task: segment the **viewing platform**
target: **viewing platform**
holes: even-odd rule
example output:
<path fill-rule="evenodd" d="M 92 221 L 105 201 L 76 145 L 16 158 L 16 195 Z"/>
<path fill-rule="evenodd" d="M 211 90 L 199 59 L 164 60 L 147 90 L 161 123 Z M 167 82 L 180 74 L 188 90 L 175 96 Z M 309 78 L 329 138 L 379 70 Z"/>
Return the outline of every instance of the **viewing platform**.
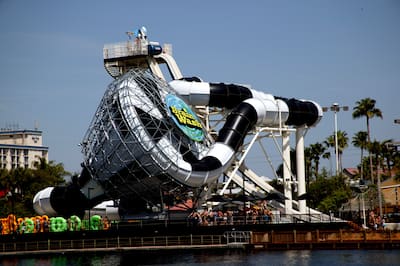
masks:
<path fill-rule="evenodd" d="M 150 42 L 144 38 L 135 38 L 135 39 L 117 43 L 109 44 L 104 45 L 103 52 L 104 65 L 107 71 L 113 78 L 117 78 L 127 71 L 132 68 L 149 68 L 149 58 L 153 58 L 158 55 L 162 53 L 167 55 L 172 56 L 172 44 L 165 44 L 162 48 L 158 42 Z"/>

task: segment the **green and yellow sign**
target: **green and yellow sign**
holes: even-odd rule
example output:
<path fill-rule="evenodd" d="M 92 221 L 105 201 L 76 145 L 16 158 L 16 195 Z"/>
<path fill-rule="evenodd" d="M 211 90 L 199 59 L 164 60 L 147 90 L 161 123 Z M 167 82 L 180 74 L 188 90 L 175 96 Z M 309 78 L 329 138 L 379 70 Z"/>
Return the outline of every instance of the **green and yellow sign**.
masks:
<path fill-rule="evenodd" d="M 195 141 L 202 141 L 204 138 L 204 133 L 200 121 L 196 115 L 191 109 L 183 100 L 172 94 L 168 94 L 166 97 L 166 104 L 168 108 L 169 113 L 176 125 L 190 138 Z"/>

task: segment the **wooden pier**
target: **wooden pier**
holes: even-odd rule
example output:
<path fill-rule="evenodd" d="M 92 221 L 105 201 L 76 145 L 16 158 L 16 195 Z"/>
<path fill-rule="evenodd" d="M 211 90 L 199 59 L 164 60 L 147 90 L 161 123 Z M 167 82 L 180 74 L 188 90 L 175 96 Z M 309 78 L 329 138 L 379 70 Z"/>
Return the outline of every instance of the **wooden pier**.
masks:
<path fill-rule="evenodd" d="M 280 250 L 285 249 L 400 249 L 400 231 L 383 230 L 379 231 L 368 230 L 358 231 L 344 229 L 334 230 L 320 230 L 304 230 L 257 232 L 252 232 L 252 244 L 255 248 L 272 249 L 276 249 Z"/>
<path fill-rule="evenodd" d="M 99 235 L 89 234 L 79 235 L 63 234 L 53 235 L 49 238 L 43 237 L 19 237 L 2 241 L 0 245 L 0 256 L 7 256 L 64 253 L 103 252 L 118 252 L 137 251 L 141 252 L 159 250 L 206 249 L 253 249 L 280 250 L 301 249 L 305 250 L 322 249 L 400 249 L 400 231 L 356 231 L 347 229 L 331 230 L 322 230 L 318 230 L 264 231 L 226 231 L 221 234 L 156 235 L 148 236 L 125 236 L 110 234 Z"/>

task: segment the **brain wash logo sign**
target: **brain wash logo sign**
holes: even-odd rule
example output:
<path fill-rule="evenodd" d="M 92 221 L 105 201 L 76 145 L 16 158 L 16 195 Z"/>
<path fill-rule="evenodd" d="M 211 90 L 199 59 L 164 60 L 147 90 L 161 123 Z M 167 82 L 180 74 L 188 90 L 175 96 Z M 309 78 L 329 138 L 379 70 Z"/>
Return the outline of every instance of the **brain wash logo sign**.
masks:
<path fill-rule="evenodd" d="M 204 135 L 201 124 L 198 119 L 196 115 L 184 101 L 172 94 L 168 94 L 166 97 L 166 104 L 168 108 L 169 113 L 173 119 L 175 123 L 188 137 L 195 141 L 201 141 L 204 139 Z"/>

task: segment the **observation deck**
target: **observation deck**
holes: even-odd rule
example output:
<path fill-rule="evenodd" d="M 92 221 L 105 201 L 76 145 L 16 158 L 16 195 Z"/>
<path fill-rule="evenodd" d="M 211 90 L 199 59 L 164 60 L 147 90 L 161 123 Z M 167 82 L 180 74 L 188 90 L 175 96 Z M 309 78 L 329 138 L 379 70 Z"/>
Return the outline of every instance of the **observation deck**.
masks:
<path fill-rule="evenodd" d="M 104 65 L 106 70 L 113 78 L 117 78 L 132 68 L 142 68 L 146 69 L 151 68 L 151 60 L 156 59 L 157 64 L 162 63 L 157 60 L 157 56 L 162 54 L 172 56 L 172 44 L 165 44 L 162 48 L 158 42 L 150 42 L 145 38 L 135 38 L 135 39 L 122 42 L 104 45 L 103 51 Z"/>

